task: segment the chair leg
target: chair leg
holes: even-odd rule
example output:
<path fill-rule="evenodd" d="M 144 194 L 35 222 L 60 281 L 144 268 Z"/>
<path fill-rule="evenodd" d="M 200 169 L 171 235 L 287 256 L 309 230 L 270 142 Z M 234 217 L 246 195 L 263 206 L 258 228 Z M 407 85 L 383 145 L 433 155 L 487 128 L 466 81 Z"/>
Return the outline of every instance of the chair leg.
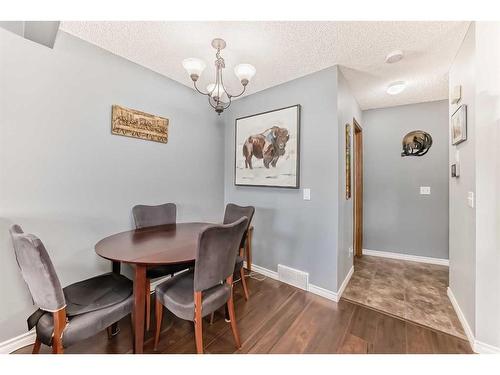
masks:
<path fill-rule="evenodd" d="M 32 354 L 39 354 L 39 353 L 41 346 L 41 342 L 39 338 L 37 337 L 34 344 L 32 352 Z"/>
<path fill-rule="evenodd" d="M 236 346 L 238 349 L 241 348 L 241 343 L 239 334 L 236 322 L 235 315 L 232 289 L 231 292 L 230 297 L 227 302 L 228 312 L 229 310 L 230 322 L 232 331 Z M 232 286 L 232 277 L 229 278 L 231 279 L 228 283 Z"/>
<path fill-rule="evenodd" d="M 215 312 L 212 312 L 210 318 L 210 325 L 212 325 L 214 321 L 214 318 Z"/>
<path fill-rule="evenodd" d="M 132 345 L 132 349 L 135 354 L 135 334 L 134 319 L 134 315 L 133 310 L 130 315 L 130 325 L 131 331 Z"/>
<path fill-rule="evenodd" d="M 252 270 L 252 244 L 253 232 L 254 228 L 252 225 L 247 232 L 247 239 L 245 243 L 246 260 L 247 266 L 248 271 L 251 272 Z"/>
<path fill-rule="evenodd" d="M 245 272 L 243 266 L 240 270 L 240 272 L 241 282 L 243 287 L 245 300 L 247 301 L 249 298 L 249 294 L 245 278 Z"/>
<path fill-rule="evenodd" d="M 203 349 L 202 326 L 202 313 L 201 309 L 202 303 L 202 296 L 201 291 L 197 291 L 199 292 L 194 292 L 195 308 L 195 322 L 194 320 L 195 328 L 195 338 L 197 353 L 199 354 L 203 354 Z"/>
<path fill-rule="evenodd" d="M 145 287 L 146 289 L 146 295 L 145 293 L 146 299 L 146 316 L 145 314 L 146 322 L 146 331 L 149 331 L 150 327 L 151 304 L 150 282 L 150 279 L 146 279 Z"/>
<path fill-rule="evenodd" d="M 52 343 L 52 350 L 54 354 L 63 354 L 64 350 L 63 351 L 62 339 L 63 331 L 66 326 L 66 314 L 65 307 L 53 313 L 54 329 Z"/>
<path fill-rule="evenodd" d="M 161 302 L 156 297 L 155 302 L 155 309 L 156 329 L 155 335 L 154 350 L 156 351 L 158 346 L 161 328 L 163 313 L 163 306 Z"/>

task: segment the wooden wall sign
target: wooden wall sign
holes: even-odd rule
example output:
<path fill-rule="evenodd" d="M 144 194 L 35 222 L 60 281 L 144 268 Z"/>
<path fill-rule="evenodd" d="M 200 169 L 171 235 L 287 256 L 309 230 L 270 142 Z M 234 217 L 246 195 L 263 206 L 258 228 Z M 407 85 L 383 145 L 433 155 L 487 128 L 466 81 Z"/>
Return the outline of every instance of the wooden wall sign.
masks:
<path fill-rule="evenodd" d="M 116 105 L 112 105 L 112 134 L 120 135 L 164 143 L 168 143 L 168 127 L 169 121 L 168 119 Z"/>

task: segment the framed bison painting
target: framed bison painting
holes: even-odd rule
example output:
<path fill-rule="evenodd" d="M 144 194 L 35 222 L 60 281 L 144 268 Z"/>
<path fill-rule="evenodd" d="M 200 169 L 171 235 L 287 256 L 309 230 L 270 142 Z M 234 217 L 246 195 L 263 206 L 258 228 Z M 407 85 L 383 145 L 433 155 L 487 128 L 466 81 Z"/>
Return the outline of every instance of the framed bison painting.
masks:
<path fill-rule="evenodd" d="M 300 104 L 288 107 L 261 113 L 236 119 L 235 126 L 235 186 L 257 186 L 266 187 L 299 188 L 300 112 Z"/>

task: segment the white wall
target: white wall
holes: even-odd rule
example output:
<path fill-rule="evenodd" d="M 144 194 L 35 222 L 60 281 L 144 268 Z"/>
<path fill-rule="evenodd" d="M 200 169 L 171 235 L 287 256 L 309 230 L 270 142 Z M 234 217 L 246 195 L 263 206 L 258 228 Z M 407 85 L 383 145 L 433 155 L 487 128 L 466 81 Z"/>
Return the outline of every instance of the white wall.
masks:
<path fill-rule="evenodd" d="M 472 24 L 452 67 L 450 73 L 450 90 L 456 85 L 462 85 L 462 100 L 460 104 L 467 104 L 468 140 L 456 147 L 460 152 L 460 179 L 450 179 L 450 288 L 457 300 L 458 307 L 465 316 L 466 326 L 470 327 L 474 349 L 478 352 L 493 352 L 500 353 L 500 201 L 498 197 L 500 189 L 500 154 L 497 149 L 500 139 L 500 24 L 496 22 L 477 22 Z M 466 195 L 468 191 L 475 192 L 475 208 L 468 207 L 466 203 Z M 450 163 L 455 161 L 455 147 L 450 148 Z M 457 105 L 450 105 L 450 116 L 454 111 Z"/>
<path fill-rule="evenodd" d="M 476 27 L 476 118 L 475 122 L 476 132 L 476 261 L 476 340 L 482 345 L 492 345 L 500 352 L 500 197 L 500 47 L 500 22 L 477 22 Z"/>
<path fill-rule="evenodd" d="M 26 231 L 37 234 L 45 243 L 63 285 L 109 270 L 111 264 L 95 255 L 94 244 L 104 236 L 132 228 L 131 207 L 139 203 L 154 204 L 173 202 L 178 203 L 178 221 L 198 220 L 220 222 L 223 214 L 223 127 L 218 124 L 218 117 L 207 105 L 206 100 L 193 90 L 63 32 L 59 33 L 54 49 L 47 48 L 0 29 L 0 229 L 1 275 L 0 342 L 26 331 L 26 318 L 35 309 L 17 267 L 8 230 L 13 223 L 20 223 Z M 168 145 L 114 135 L 110 133 L 111 104 L 118 104 L 169 118 L 170 122 Z"/>
<path fill-rule="evenodd" d="M 450 146 L 449 151 L 450 164 L 455 161 L 456 152 L 459 151 L 460 169 L 460 178 L 449 178 L 449 258 L 450 264 L 449 285 L 472 331 L 475 331 L 475 314 L 476 260 L 475 249 L 476 235 L 475 231 L 476 225 L 476 210 L 467 205 L 467 192 L 475 192 L 476 177 L 475 172 L 475 150 L 476 146 L 475 131 L 475 41 L 475 25 L 471 24 L 460 49 L 449 72 L 449 84 L 450 90 L 456 85 L 462 85 L 462 99 L 459 105 L 465 104 L 467 105 L 467 140 L 456 146 Z M 457 109 L 458 105 L 449 105 L 449 117 Z"/>

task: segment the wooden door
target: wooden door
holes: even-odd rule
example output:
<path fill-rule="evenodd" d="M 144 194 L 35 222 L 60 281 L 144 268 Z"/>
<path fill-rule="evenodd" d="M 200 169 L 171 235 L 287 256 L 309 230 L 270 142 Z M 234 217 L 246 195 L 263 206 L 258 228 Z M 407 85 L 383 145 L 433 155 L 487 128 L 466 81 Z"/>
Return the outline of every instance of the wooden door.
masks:
<path fill-rule="evenodd" d="M 354 129 L 354 195 L 353 210 L 354 228 L 353 232 L 354 236 L 354 252 L 355 256 L 362 256 L 363 240 L 363 144 L 362 129 L 355 119 L 353 119 Z"/>

